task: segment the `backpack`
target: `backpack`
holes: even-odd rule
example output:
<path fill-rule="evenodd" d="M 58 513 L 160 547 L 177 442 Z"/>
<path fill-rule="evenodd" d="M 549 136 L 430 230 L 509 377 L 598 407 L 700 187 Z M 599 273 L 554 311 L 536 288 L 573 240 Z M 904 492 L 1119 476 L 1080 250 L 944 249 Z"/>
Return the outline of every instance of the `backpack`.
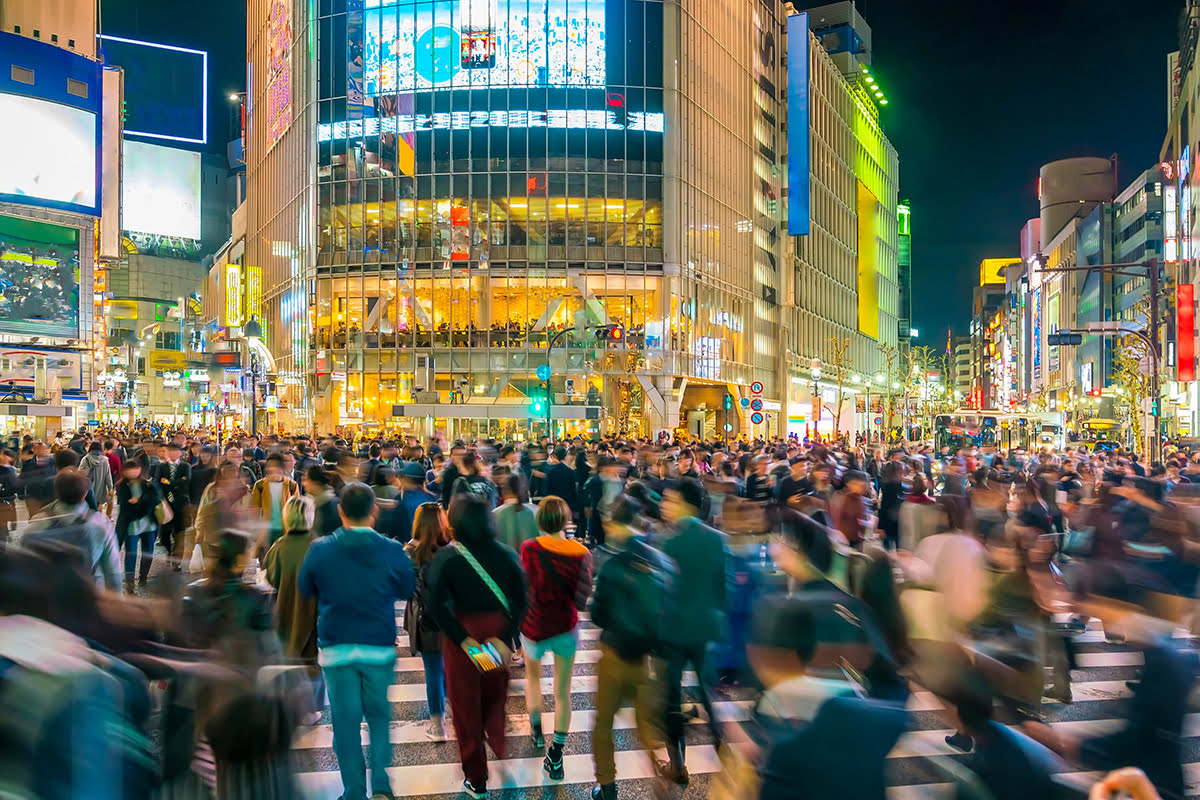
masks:
<path fill-rule="evenodd" d="M 655 649 L 662 639 L 661 622 L 666 613 L 670 596 L 670 575 L 658 564 L 640 559 L 633 559 L 630 564 L 618 590 L 611 594 L 612 613 L 610 617 L 614 622 L 610 630 L 620 641 L 621 656 L 626 659 L 643 655 Z"/>

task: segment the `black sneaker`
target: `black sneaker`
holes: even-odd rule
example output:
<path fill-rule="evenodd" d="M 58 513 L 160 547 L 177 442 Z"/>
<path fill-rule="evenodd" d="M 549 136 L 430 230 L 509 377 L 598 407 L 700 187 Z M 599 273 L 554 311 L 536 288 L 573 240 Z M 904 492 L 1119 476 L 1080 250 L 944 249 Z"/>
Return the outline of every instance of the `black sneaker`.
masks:
<path fill-rule="evenodd" d="M 973 749 L 973 738 L 968 735 L 956 732 L 954 734 L 945 736 L 946 743 L 952 747 L 964 753 L 969 752 Z"/>
<path fill-rule="evenodd" d="M 468 780 L 464 780 L 463 784 L 464 792 L 477 800 L 485 800 L 487 797 L 487 790 L 486 786 L 477 786 L 473 784 Z"/>
<path fill-rule="evenodd" d="M 539 730 L 533 731 L 531 739 L 532 743 L 532 748 L 540 751 L 545 749 L 545 741 L 543 732 Z"/>
<path fill-rule="evenodd" d="M 543 763 L 543 769 L 551 780 L 562 780 L 565 775 L 563 759 L 563 752 L 562 748 L 556 745 L 552 745 L 549 749 Z"/>
<path fill-rule="evenodd" d="M 617 789 L 615 783 L 603 785 L 598 785 L 593 788 L 591 794 L 592 800 L 616 800 L 617 796 Z"/>

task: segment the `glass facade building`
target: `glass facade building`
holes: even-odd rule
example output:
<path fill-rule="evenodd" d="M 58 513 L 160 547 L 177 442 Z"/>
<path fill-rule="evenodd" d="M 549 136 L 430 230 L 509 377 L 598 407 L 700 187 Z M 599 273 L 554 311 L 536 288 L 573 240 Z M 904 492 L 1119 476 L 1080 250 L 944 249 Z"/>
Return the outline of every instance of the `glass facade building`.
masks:
<path fill-rule="evenodd" d="M 261 270 L 261 296 L 246 298 L 246 316 L 259 315 L 279 373 L 280 425 L 330 430 L 338 426 L 453 436 L 536 436 L 546 433 L 546 419 L 531 413 L 532 399 L 550 394 L 554 433 L 653 432 L 684 426 L 714 436 L 724 393 L 742 394 L 757 379 L 777 409 L 788 402 L 780 349 L 799 336 L 789 258 L 794 250 L 783 232 L 784 7 L 773 0 L 355 0 L 250 0 L 250 89 L 248 97 L 246 271 Z M 782 414 L 770 414 L 755 433 L 782 432 Z M 596 338 L 609 325 L 626 333 L 618 344 Z M 750 422 L 734 413 L 734 432 L 751 433 Z M 894 252 L 895 185 L 890 199 Z"/>

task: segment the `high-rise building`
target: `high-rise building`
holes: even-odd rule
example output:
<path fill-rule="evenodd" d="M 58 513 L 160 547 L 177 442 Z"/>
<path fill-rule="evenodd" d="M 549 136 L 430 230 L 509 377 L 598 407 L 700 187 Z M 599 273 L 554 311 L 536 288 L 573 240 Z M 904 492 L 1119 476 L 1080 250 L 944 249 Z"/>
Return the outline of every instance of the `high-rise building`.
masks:
<path fill-rule="evenodd" d="M 94 3 L 32 0 L 0 0 L 0 163 L 0 429 L 29 431 L 38 435 L 83 425 L 94 412 L 94 385 L 105 361 L 103 326 L 96 323 L 104 279 L 98 261 L 115 257 L 119 246 L 119 172 L 121 71 L 105 68 L 96 57 L 96 8 Z"/>
<path fill-rule="evenodd" d="M 280 426 L 509 437 L 544 435 L 548 416 L 557 435 L 685 429 L 713 437 L 728 416 L 734 434 L 804 433 L 811 424 L 810 359 L 828 357 L 829 337 L 850 337 L 855 370 L 876 370 L 879 343 L 895 344 L 897 327 L 897 157 L 880 128 L 878 104 L 886 101 L 869 70 L 869 30 L 856 14 L 846 24 L 868 36 L 843 52 L 828 53 L 818 25 L 786 38 L 787 12 L 778 0 L 684 3 L 649 0 L 465 0 L 459 3 L 249 0 L 246 246 L 227 268 L 227 280 L 255 283 L 229 327 L 258 323 L 276 373 Z M 762 410 L 722 413 L 726 394 L 762 400 Z M 785 222 L 803 205 L 807 234 L 789 237 Z"/>

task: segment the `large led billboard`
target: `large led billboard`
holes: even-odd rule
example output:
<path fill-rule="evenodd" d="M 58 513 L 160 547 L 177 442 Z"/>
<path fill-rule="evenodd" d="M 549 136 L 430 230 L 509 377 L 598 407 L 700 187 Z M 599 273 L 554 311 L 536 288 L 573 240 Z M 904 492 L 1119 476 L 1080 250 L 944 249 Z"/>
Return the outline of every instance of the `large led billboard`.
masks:
<path fill-rule="evenodd" d="M 121 205 L 122 213 L 122 228 L 126 231 L 199 240 L 201 236 L 201 157 L 199 153 L 126 139 L 123 146 L 124 167 Z"/>
<path fill-rule="evenodd" d="M 25 335 L 78 336 L 79 318 L 79 266 L 80 234 L 79 229 L 8 216 L 0 215 L 0 330 Z"/>
<path fill-rule="evenodd" d="M 97 214 L 97 115 L 81 109 L 31 97 L 0 93 L 0 188 L 0 199 L 25 204 L 44 205 L 89 214 Z"/>
<path fill-rule="evenodd" d="M 532 87 L 601 87 L 606 83 L 605 0 L 455 0 L 436 2 L 409 0 L 387 3 L 383 0 L 365 0 L 362 57 L 363 92 L 368 96 L 447 88 Z"/>
<path fill-rule="evenodd" d="M 203 144 L 207 138 L 207 53 L 203 51 L 106 35 L 99 37 L 105 63 L 124 68 L 125 134 L 130 135 Z"/>

